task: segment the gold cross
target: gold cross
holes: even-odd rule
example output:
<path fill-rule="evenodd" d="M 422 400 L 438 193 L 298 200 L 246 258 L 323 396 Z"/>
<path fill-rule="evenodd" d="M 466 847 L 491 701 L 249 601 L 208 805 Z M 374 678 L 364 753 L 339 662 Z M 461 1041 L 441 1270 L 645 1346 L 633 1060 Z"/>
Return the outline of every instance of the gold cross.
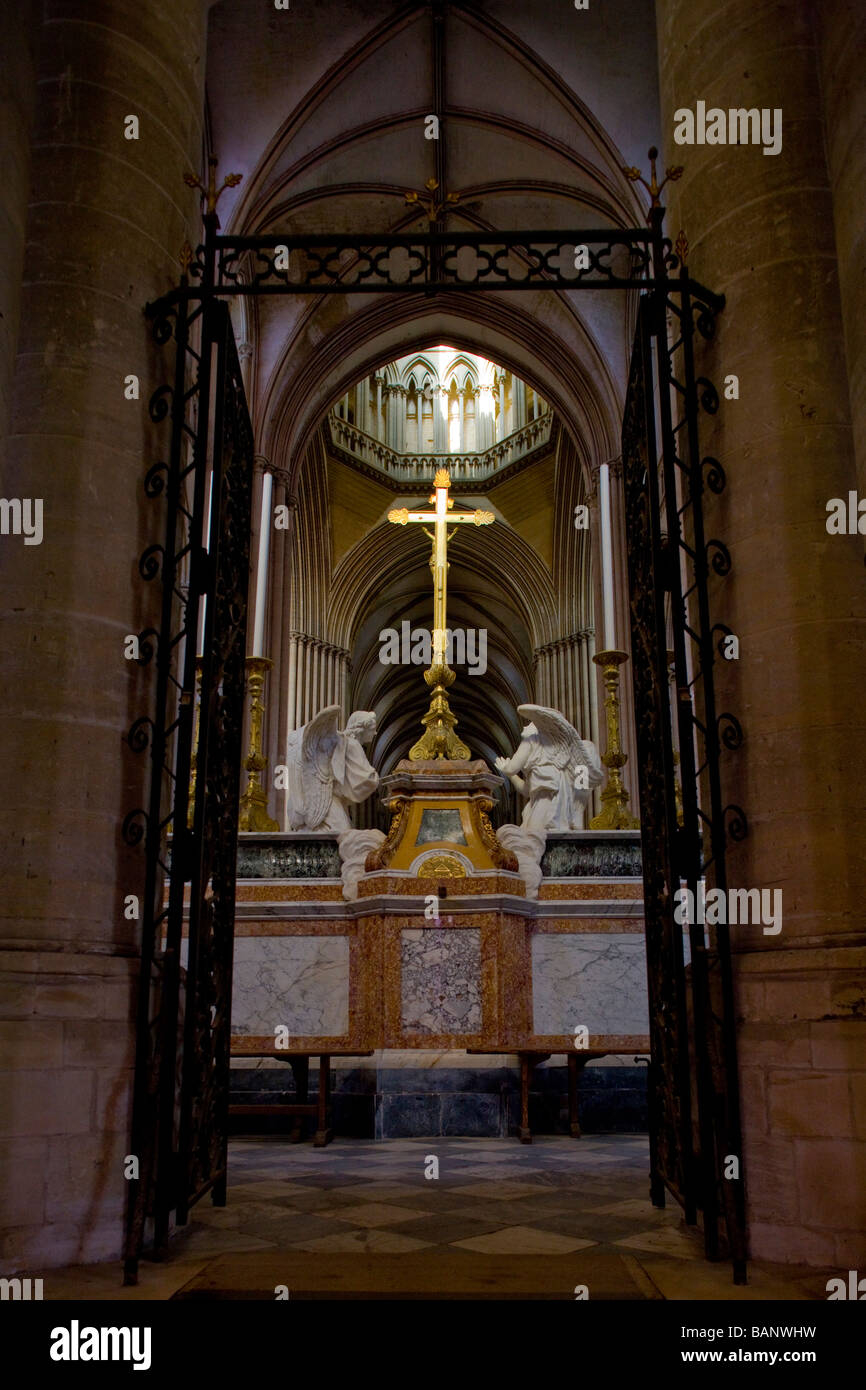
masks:
<path fill-rule="evenodd" d="M 455 525 L 471 523 L 478 526 L 491 524 L 495 518 L 493 513 L 481 510 L 453 512 L 454 502 L 449 496 L 450 478 L 447 470 L 441 469 L 435 474 L 434 491 L 428 500 L 436 509 L 432 511 L 411 511 L 406 508 L 392 509 L 387 516 L 390 523 L 402 525 L 433 522 L 433 531 L 425 527 L 425 532 L 433 541 L 430 563 L 434 584 L 433 645 L 431 666 L 424 674 L 425 681 L 433 690 L 429 711 L 422 720 L 426 731 L 411 750 L 409 756 L 411 760 L 418 761 L 432 758 L 469 759 L 469 749 L 453 732 L 457 721 L 449 708 L 446 690 L 454 681 L 456 675 L 447 664 L 446 656 L 448 543 L 455 532 L 448 533 L 449 522 Z"/>

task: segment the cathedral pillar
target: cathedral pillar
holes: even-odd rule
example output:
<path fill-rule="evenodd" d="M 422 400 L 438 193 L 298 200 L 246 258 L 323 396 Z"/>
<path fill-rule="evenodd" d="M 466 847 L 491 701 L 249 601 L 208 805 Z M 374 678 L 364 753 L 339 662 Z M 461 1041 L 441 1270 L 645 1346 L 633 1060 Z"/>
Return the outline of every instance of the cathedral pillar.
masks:
<path fill-rule="evenodd" d="M 849 0 L 825 0 L 812 8 L 817 35 L 824 122 L 833 202 L 833 213 L 839 275 L 859 496 L 866 496 L 866 231 L 863 216 L 863 190 L 866 183 L 866 89 L 862 79 L 863 55 L 866 48 L 866 8 Z"/>
<path fill-rule="evenodd" d="M 10 415 L 11 386 L 15 367 L 22 287 L 21 280 L 26 230 L 31 152 L 30 135 L 36 91 L 35 53 L 40 6 L 33 0 L 6 7 L 3 23 L 3 61 L 0 65 L 0 107 L 4 115 L 0 127 L 0 168 L 4 169 L 0 190 L 0 236 L 4 249 L 0 270 L 0 441 L 5 441 Z"/>
<path fill-rule="evenodd" d="M 292 631 L 289 635 L 288 664 L 287 677 L 285 684 L 288 708 L 287 723 L 282 726 L 286 734 L 290 732 L 297 727 L 295 721 L 296 689 L 298 665 L 298 632 Z"/>
<path fill-rule="evenodd" d="M 568 705 L 568 717 L 572 723 L 578 723 L 580 718 L 576 688 L 575 675 L 575 634 L 570 634 L 566 640 L 565 648 L 566 662 L 566 697 Z"/>
<path fill-rule="evenodd" d="M 476 408 L 476 442 L 478 451 L 483 452 L 490 448 L 493 442 L 493 387 L 488 383 L 484 383 L 479 386 Z"/>
<path fill-rule="evenodd" d="M 0 755 L 5 781 L 0 823 L 5 1018 L 0 1073 L 0 1164 L 4 1170 L 3 1269 L 117 1258 L 122 1248 L 125 1189 L 122 1160 L 128 1145 L 139 924 L 124 915 L 124 898 L 143 892 L 143 851 L 126 848 L 120 830 L 126 813 L 146 803 L 150 761 L 125 746 L 129 725 L 150 707 L 155 672 L 124 659 L 124 638 L 158 622 L 158 587 L 139 580 L 136 561 L 145 545 L 160 538 L 160 510 L 142 496 L 142 479 L 165 445 L 146 408 L 151 391 L 171 376 L 170 356 L 154 347 L 141 309 L 177 283 L 182 242 L 199 238 L 198 198 L 183 183 L 184 173 L 201 168 L 205 6 L 198 1 L 64 0 L 34 33 L 40 97 L 36 105 L 13 411 L 3 484 L 5 497 L 42 498 L 44 533 L 40 544 L 4 537 L 0 559 L 4 597 Z M 25 150 L 4 169 L 4 192 L 20 188 Z M 13 72 L 21 62 L 17 19 L 4 21 L 4 43 L 13 36 Z M 139 139 L 125 139 L 128 115 L 139 117 Z M 10 125 L 23 139 L 24 96 Z M 139 399 L 126 398 L 125 378 L 138 378 Z"/>
<path fill-rule="evenodd" d="M 526 408 L 526 389 L 525 384 L 521 379 L 513 378 L 514 408 L 514 413 L 515 417 L 514 424 L 514 429 L 520 429 L 527 423 Z"/>
<path fill-rule="evenodd" d="M 448 398 L 446 388 L 434 386 L 432 390 L 432 404 L 434 437 L 433 452 L 438 454 L 448 452 Z"/>
<path fill-rule="evenodd" d="M 862 1199 L 866 1181 L 866 1127 L 853 1097 L 866 1087 L 862 884 L 866 875 L 866 841 L 855 833 L 866 812 L 866 714 L 862 694 L 866 608 L 862 537 L 828 534 L 826 503 L 856 487 L 831 193 L 812 9 L 795 0 L 756 6 L 753 0 L 657 0 L 665 159 L 686 166 L 682 181 L 669 187 L 668 229 L 683 228 L 692 244 L 689 266 L 696 279 L 727 296 L 712 343 L 697 339 L 697 370 L 722 385 L 729 374 L 738 376 L 739 399 L 722 399 L 717 416 L 701 418 L 702 451 L 720 458 L 728 485 L 720 500 L 705 492 L 707 536 L 720 535 L 730 546 L 734 569 L 710 591 L 712 612 L 739 637 L 739 659 L 716 662 L 717 706 L 741 717 L 746 743 L 743 756 L 725 754 L 722 768 L 724 799 L 744 806 L 751 830 L 744 842 L 729 845 L 728 880 L 735 887 L 782 890 L 782 931 L 770 936 L 759 926 L 732 927 L 744 1133 L 745 1179 L 752 1256 L 851 1268 L 866 1259 Z M 841 101 L 846 81 L 862 82 L 848 26 L 857 7 L 830 4 L 825 44 L 837 46 L 844 70 L 827 96 L 843 255 L 862 242 L 862 218 L 849 222 L 855 196 L 862 209 L 861 182 L 847 184 L 839 157 L 840 122 L 857 171 L 863 167 L 854 132 L 864 110 L 861 92 L 853 126 Z M 766 156 L 759 146 L 674 146 L 674 112 L 700 101 L 783 112 L 782 152 Z M 850 301 L 853 316 L 863 304 L 862 282 Z M 848 340 L 857 362 L 862 325 Z"/>
<path fill-rule="evenodd" d="M 506 420 L 505 373 L 500 373 L 498 378 L 499 416 L 499 431 L 498 438 L 500 441 L 504 439 L 507 433 Z"/>
<path fill-rule="evenodd" d="M 316 713 L 326 706 L 327 694 L 326 678 L 327 674 L 327 651 L 325 645 L 321 642 L 317 642 L 316 646 L 317 656 L 317 686 L 318 696 Z"/>
<path fill-rule="evenodd" d="M 338 684 L 336 698 L 341 707 L 343 727 L 348 716 L 348 667 L 349 655 L 344 649 L 339 651 Z"/>
<path fill-rule="evenodd" d="M 288 658 L 289 636 L 291 622 L 290 585 L 291 557 L 296 511 L 289 494 L 289 473 L 271 465 L 269 471 L 272 478 L 272 503 L 266 519 L 270 529 L 270 559 L 267 578 L 267 602 L 266 645 L 263 653 L 270 658 L 273 664 L 266 681 L 264 702 L 266 708 L 264 753 L 268 760 L 265 783 L 270 801 L 273 794 L 279 804 L 285 793 L 273 790 L 273 768 L 285 760 L 285 733 L 288 720 L 289 694 L 284 674 Z M 274 526 L 276 507 L 288 506 L 289 529 Z M 276 818 L 282 826 L 282 807 L 278 804 Z"/>
<path fill-rule="evenodd" d="M 578 645 L 577 649 L 578 675 L 580 697 L 579 706 L 580 727 L 579 731 L 582 737 L 591 739 L 591 721 L 589 695 L 588 644 L 588 633 L 584 630 L 577 635 Z"/>
<path fill-rule="evenodd" d="M 565 665 L 565 642 L 560 638 L 555 647 L 555 661 L 556 681 L 557 685 L 555 707 L 568 718 L 567 708 Z"/>
<path fill-rule="evenodd" d="M 304 635 L 303 643 L 304 647 L 304 671 L 303 702 L 298 720 L 298 725 L 302 725 L 311 717 L 312 709 L 311 682 L 313 660 L 312 641 L 308 636 Z"/>
<path fill-rule="evenodd" d="M 405 431 L 407 400 L 405 387 L 400 386 L 394 389 L 392 396 L 395 412 L 395 437 L 394 448 L 396 452 L 402 454 L 405 450 Z"/>

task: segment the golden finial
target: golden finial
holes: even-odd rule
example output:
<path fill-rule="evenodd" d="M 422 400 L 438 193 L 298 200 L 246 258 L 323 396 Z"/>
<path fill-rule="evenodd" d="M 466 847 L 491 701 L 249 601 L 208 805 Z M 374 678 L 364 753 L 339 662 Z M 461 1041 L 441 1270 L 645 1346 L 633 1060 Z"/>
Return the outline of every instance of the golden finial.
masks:
<path fill-rule="evenodd" d="M 441 468 L 436 473 L 434 480 L 434 488 L 446 488 L 450 487 L 450 475 L 447 469 Z"/>
<path fill-rule="evenodd" d="M 236 187 L 242 179 L 243 175 L 234 173 L 226 175 L 220 188 L 216 189 L 216 169 L 219 161 L 214 154 L 208 157 L 208 181 L 206 186 L 197 174 L 184 174 L 184 182 L 190 187 L 199 189 L 205 201 L 205 214 L 210 215 L 215 213 L 217 203 L 223 191 L 228 187 Z"/>
<path fill-rule="evenodd" d="M 688 256 L 689 246 L 684 230 L 680 229 L 675 242 L 675 252 L 681 263 L 685 265 Z"/>
<path fill-rule="evenodd" d="M 404 196 L 407 206 L 419 205 L 431 223 L 439 219 L 447 206 L 452 206 L 458 203 L 462 197 L 461 193 L 447 194 L 443 200 L 439 200 L 434 196 L 439 188 L 439 182 L 434 176 L 426 181 L 425 186 L 430 196 L 426 198 L 421 194 L 415 191 L 407 191 Z"/>
<path fill-rule="evenodd" d="M 659 184 L 657 179 L 656 162 L 658 155 L 657 147 L 651 147 L 648 152 L 651 166 L 651 176 L 648 184 L 637 167 L 624 167 L 623 171 L 630 180 L 641 182 L 650 194 L 652 209 L 660 206 L 660 195 L 668 181 L 677 181 L 682 175 L 684 171 L 684 166 L 671 166 L 666 169 L 663 181 Z"/>
<path fill-rule="evenodd" d="M 179 257 L 179 262 L 183 273 L 186 273 L 193 259 L 193 252 L 189 241 L 185 240 L 180 250 Z"/>

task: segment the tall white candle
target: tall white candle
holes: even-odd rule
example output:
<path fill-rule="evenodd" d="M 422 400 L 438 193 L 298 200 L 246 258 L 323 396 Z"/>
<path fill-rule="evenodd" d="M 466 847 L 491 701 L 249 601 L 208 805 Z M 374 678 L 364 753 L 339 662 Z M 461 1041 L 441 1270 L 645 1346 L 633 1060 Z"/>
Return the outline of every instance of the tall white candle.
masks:
<path fill-rule="evenodd" d="M 616 650 L 613 563 L 609 467 L 608 463 L 601 463 L 599 471 L 599 506 L 601 543 L 604 637 L 605 650 Z"/>
<path fill-rule="evenodd" d="M 258 556 L 256 576 L 253 656 L 263 657 L 265 617 L 267 597 L 270 536 L 272 521 L 273 474 L 265 471 L 263 481 Z"/>

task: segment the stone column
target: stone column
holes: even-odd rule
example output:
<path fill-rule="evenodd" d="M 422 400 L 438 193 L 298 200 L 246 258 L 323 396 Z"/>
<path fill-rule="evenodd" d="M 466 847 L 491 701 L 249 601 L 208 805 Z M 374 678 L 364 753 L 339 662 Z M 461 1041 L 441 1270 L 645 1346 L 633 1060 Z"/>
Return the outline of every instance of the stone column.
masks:
<path fill-rule="evenodd" d="M 515 417 L 514 424 L 514 429 L 520 429 L 527 423 L 526 410 L 526 391 L 525 384 L 521 379 L 513 378 L 514 404 L 514 413 Z"/>
<path fill-rule="evenodd" d="M 580 732 L 582 737 L 591 738 L 591 732 L 592 724 L 590 710 L 588 657 L 588 637 L 586 631 L 578 633 L 578 647 L 577 651 L 578 665 L 578 674 L 580 693 Z"/>
<path fill-rule="evenodd" d="M 446 389 L 442 387 L 433 387 L 432 398 L 434 436 L 433 453 L 439 453 L 448 452 L 448 397 Z"/>
<path fill-rule="evenodd" d="M 340 650 L 339 657 L 338 686 L 336 698 L 341 707 L 343 724 L 348 716 L 348 653 Z"/>
<path fill-rule="evenodd" d="M 482 452 L 491 447 L 493 441 L 493 387 L 489 384 L 482 384 L 479 388 L 476 405 L 476 442 L 478 451 Z"/>
<path fill-rule="evenodd" d="M 498 394 L 500 410 L 499 419 L 499 429 L 498 438 L 501 442 L 507 434 L 506 419 L 505 382 L 505 373 L 500 373 L 498 379 Z"/>
<path fill-rule="evenodd" d="M 0 66 L 0 165 L 4 173 L 0 190 L 0 241 L 4 248 L 0 271 L 0 442 L 0 459 L 8 428 L 11 405 L 11 390 L 16 361 L 21 295 L 21 284 L 30 184 L 31 130 L 36 92 L 35 50 L 38 41 L 40 5 L 33 0 L 6 7 L 3 20 L 3 60 Z"/>
<path fill-rule="evenodd" d="M 290 713 L 289 717 L 290 722 L 286 731 L 290 732 L 296 727 L 295 720 L 296 690 L 298 662 L 298 634 L 294 631 L 289 634 L 289 658 L 286 685 Z"/>
<path fill-rule="evenodd" d="M 568 706 L 568 717 L 572 723 L 579 721 L 579 710 L 575 687 L 575 635 L 569 635 L 565 643 L 566 677 L 566 698 Z"/>
<path fill-rule="evenodd" d="M 44 499 L 44 540 L 26 548 L 18 537 L 3 539 L 4 634 L 0 659 L 0 759 L 5 783 L 0 819 L 4 1017 L 0 1069 L 0 1162 L 4 1171 L 2 1271 L 118 1257 L 122 1248 L 125 1198 L 122 1161 L 128 1145 L 139 924 L 124 917 L 125 895 L 143 893 L 143 853 L 123 846 L 120 827 L 127 812 L 146 803 L 150 763 L 122 741 L 132 721 L 150 707 L 154 672 L 124 659 L 124 638 L 158 619 L 158 592 L 138 578 L 136 559 L 145 545 L 161 538 L 161 511 L 142 496 L 145 469 L 163 455 L 165 435 L 151 423 L 146 405 L 152 389 L 171 378 L 171 355 L 154 347 L 141 308 L 177 283 L 179 247 L 198 236 L 198 200 L 182 180 L 201 161 L 205 7 L 196 0 L 142 0 L 134 7 L 116 0 L 67 0 L 38 30 L 39 101 L 36 108 L 13 414 L 3 485 L 4 495 Z M 11 125 L 18 153 L 3 175 L 17 188 L 27 158 L 19 116 Z M 7 19 L 3 39 L 16 45 L 11 68 L 27 63 Z M 139 140 L 124 138 L 126 116 L 139 116 Z M 140 399 L 125 399 L 125 377 L 139 378 Z"/>
<path fill-rule="evenodd" d="M 325 707 L 327 700 L 327 665 L 328 653 L 326 645 L 320 642 L 317 645 L 318 675 L 318 695 L 319 703 L 318 708 L 321 709 Z"/>
<path fill-rule="evenodd" d="M 311 683 L 313 659 L 312 641 L 305 633 L 303 640 L 304 652 L 304 672 L 303 703 L 301 715 L 298 721 L 299 725 L 306 723 L 312 715 Z"/>
<path fill-rule="evenodd" d="M 268 795 L 276 800 L 276 809 L 270 811 L 282 826 L 284 793 L 273 788 L 273 768 L 285 760 L 285 732 L 288 716 L 288 696 L 285 677 L 291 619 L 289 595 L 290 591 L 291 557 L 296 511 L 289 493 L 290 477 L 286 470 L 271 465 L 269 470 L 273 478 L 271 511 L 268 519 L 271 530 L 270 559 L 268 577 L 265 655 L 271 658 L 273 665 L 266 679 L 264 699 L 266 711 L 264 752 L 269 761 L 266 772 Z M 289 506 L 290 529 L 273 527 L 277 506 Z"/>
<path fill-rule="evenodd" d="M 866 51 L 866 8 L 849 0 L 824 0 L 812 9 L 817 33 L 824 121 L 832 193 L 835 236 L 837 252 L 859 496 L 866 496 L 866 229 L 863 216 L 863 191 L 866 178 L 866 90 L 862 78 L 863 56 Z"/>
<path fill-rule="evenodd" d="M 718 415 L 702 419 L 702 450 L 721 459 L 729 482 L 721 501 L 706 493 L 707 535 L 720 534 L 730 545 L 734 570 L 710 592 L 714 614 L 740 636 L 740 660 L 717 662 L 718 707 L 741 716 L 746 742 L 723 762 L 724 799 L 741 803 L 749 816 L 750 836 L 728 853 L 729 879 L 734 887 L 782 888 L 784 921 L 779 935 L 764 935 L 761 926 L 733 926 L 747 1192 L 752 1256 L 854 1269 L 866 1259 L 862 1197 L 866 1184 L 866 1120 L 856 1098 L 866 1086 L 862 883 L 866 877 L 866 707 L 862 698 L 866 617 L 862 537 L 828 535 L 826 502 L 857 487 L 818 62 L 809 8 L 794 0 L 765 5 L 749 0 L 658 0 L 657 9 L 665 157 L 685 165 L 684 179 L 673 187 L 667 227 L 684 228 L 691 243 L 690 268 L 697 279 L 728 297 L 712 344 L 699 344 L 697 369 L 721 385 L 727 373 L 739 376 L 739 401 L 722 400 Z M 759 147 L 673 146 L 673 113 L 700 100 L 724 107 L 782 108 L 783 152 L 766 157 Z M 839 218 L 862 247 L 862 217 L 853 228 L 840 183 Z M 832 16 L 852 20 L 852 7 L 833 5 Z M 845 148 L 855 149 L 854 128 L 845 124 Z M 841 120 L 841 88 L 829 98 Z M 858 71 L 853 44 L 845 74 Z M 862 326 L 852 339 L 857 361 Z"/>

